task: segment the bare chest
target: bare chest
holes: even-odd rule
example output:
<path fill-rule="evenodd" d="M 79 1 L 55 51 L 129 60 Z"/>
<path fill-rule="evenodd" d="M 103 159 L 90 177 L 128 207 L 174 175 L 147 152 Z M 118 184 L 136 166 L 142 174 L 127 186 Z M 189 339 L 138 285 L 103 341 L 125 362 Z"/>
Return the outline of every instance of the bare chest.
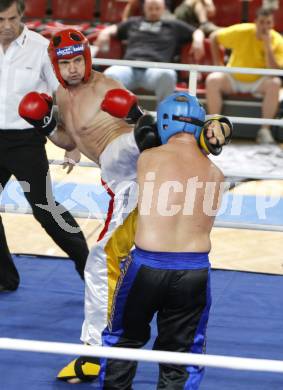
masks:
<path fill-rule="evenodd" d="M 81 93 L 74 96 L 70 95 L 66 97 L 61 115 L 67 129 L 71 132 L 73 136 L 80 136 L 84 134 L 94 124 L 96 119 L 100 112 L 100 102 L 95 101 L 92 96 L 86 93 Z"/>

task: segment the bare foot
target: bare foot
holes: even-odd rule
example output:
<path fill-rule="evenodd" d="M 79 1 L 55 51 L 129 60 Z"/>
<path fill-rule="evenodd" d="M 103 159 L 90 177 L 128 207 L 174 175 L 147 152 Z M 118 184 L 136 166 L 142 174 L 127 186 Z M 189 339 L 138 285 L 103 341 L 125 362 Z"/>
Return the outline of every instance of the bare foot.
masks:
<path fill-rule="evenodd" d="M 78 378 L 74 378 L 67 380 L 68 383 L 73 384 L 78 384 L 82 383 L 82 380 Z"/>

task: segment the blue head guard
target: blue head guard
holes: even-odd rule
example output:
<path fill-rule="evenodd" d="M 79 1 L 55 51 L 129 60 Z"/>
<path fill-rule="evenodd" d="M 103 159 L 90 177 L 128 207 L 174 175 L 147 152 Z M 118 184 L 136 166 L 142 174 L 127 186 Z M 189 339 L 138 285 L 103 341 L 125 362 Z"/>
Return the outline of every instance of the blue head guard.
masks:
<path fill-rule="evenodd" d="M 162 144 L 166 144 L 170 137 L 180 132 L 185 132 L 193 134 L 198 142 L 200 136 L 201 130 L 204 124 L 205 116 L 205 111 L 196 97 L 185 92 L 178 92 L 165 98 L 157 107 L 157 125 L 158 131 Z"/>

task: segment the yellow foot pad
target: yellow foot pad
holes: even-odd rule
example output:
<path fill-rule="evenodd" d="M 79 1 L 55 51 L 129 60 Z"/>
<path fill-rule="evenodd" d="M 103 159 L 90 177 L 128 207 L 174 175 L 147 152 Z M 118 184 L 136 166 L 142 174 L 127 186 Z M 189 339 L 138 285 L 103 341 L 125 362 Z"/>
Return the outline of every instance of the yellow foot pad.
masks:
<path fill-rule="evenodd" d="M 78 384 L 81 380 L 83 382 L 92 381 L 98 377 L 100 369 L 100 359 L 93 357 L 82 356 L 74 360 L 61 370 L 57 376 L 57 379 L 65 381 L 70 381 L 70 383 L 72 379 L 78 379 Z"/>

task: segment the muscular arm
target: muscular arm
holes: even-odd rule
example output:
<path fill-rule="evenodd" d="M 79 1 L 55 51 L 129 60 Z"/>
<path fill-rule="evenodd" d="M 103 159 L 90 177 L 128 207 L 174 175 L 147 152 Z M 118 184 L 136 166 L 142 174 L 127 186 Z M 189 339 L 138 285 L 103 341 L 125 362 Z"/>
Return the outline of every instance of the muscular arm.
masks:
<path fill-rule="evenodd" d="M 48 137 L 55 145 L 68 151 L 71 151 L 76 148 L 76 144 L 69 134 L 66 132 L 64 127 L 60 121 L 57 125 L 56 130 Z"/>
<path fill-rule="evenodd" d="M 55 131 L 52 132 L 48 137 L 55 145 L 68 151 L 71 151 L 76 148 L 76 144 L 75 142 L 69 133 L 67 133 L 66 128 L 61 115 L 60 114 L 60 108 L 62 104 L 61 102 L 60 104 L 60 86 L 56 94 L 56 101 L 58 106 L 58 112 L 57 125 Z"/>
<path fill-rule="evenodd" d="M 122 21 L 124 21 L 126 20 L 136 12 L 138 11 L 140 7 L 139 0 L 128 0 L 127 4 L 126 5 L 122 14 Z"/>
<path fill-rule="evenodd" d="M 213 0 L 204 0 L 204 4 L 206 8 L 208 18 L 212 17 L 216 14 L 216 10 Z"/>
<path fill-rule="evenodd" d="M 109 44 L 111 37 L 116 35 L 117 33 L 117 25 L 111 25 L 107 27 L 100 32 L 95 42 L 95 46 L 97 46 L 100 50 L 105 44 Z"/>
<path fill-rule="evenodd" d="M 126 89 L 124 85 L 119 81 L 111 78 L 112 77 L 109 77 L 103 73 L 101 74 L 97 74 L 96 79 L 100 78 L 99 79 L 99 84 L 97 81 L 96 86 L 94 83 L 93 86 L 95 95 L 97 95 L 98 92 L 97 91 L 99 90 L 100 97 L 102 98 L 105 96 L 106 92 L 112 89 L 118 88 L 122 89 Z"/>
<path fill-rule="evenodd" d="M 208 21 L 207 12 L 207 10 L 205 4 L 201 2 L 197 2 L 195 5 L 195 12 L 197 16 L 199 23 L 202 24 Z"/>
<path fill-rule="evenodd" d="M 264 35 L 263 36 L 263 43 L 265 55 L 266 67 L 269 68 L 277 69 L 280 68 L 280 67 L 276 60 L 274 53 L 272 49 L 271 41 L 271 37 L 270 32 L 268 32 Z"/>
<path fill-rule="evenodd" d="M 215 31 L 210 35 L 211 51 L 213 62 L 214 65 L 224 65 L 221 54 L 219 44 L 217 39 L 217 35 L 218 31 Z"/>
<path fill-rule="evenodd" d="M 192 35 L 193 39 L 191 51 L 192 51 L 197 62 L 198 61 L 204 57 L 205 53 L 204 44 L 204 39 L 205 37 L 203 31 L 200 29 L 196 29 Z"/>

